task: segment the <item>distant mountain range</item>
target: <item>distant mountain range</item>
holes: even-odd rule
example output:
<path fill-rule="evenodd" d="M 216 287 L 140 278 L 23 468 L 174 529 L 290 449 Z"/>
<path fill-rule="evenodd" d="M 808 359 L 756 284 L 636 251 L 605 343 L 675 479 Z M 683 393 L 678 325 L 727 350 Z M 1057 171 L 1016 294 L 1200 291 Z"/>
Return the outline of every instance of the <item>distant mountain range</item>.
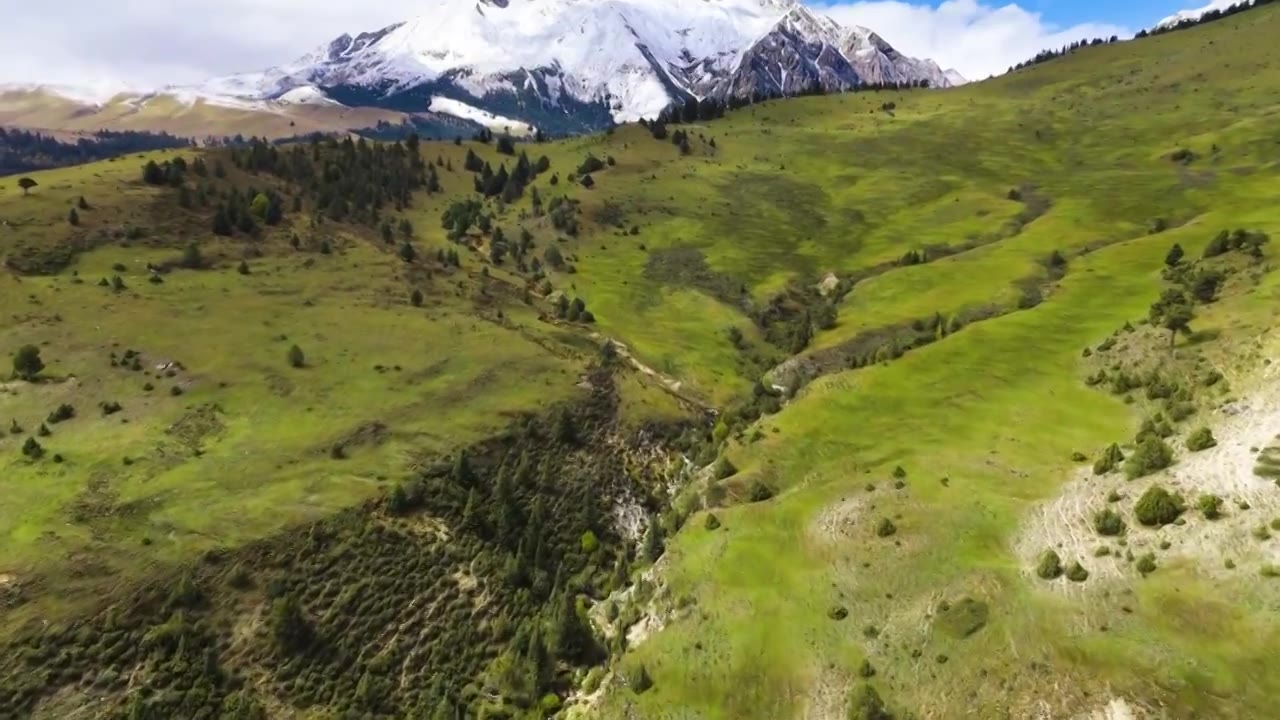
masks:
<path fill-rule="evenodd" d="M 553 134 L 594 131 L 614 123 L 655 116 L 667 106 L 693 98 L 726 102 L 852 89 L 865 84 L 907 84 L 946 87 L 966 82 L 957 72 L 944 70 L 933 61 L 906 57 L 869 29 L 843 26 L 794 0 L 439 0 L 428 15 L 355 36 L 345 34 L 291 63 L 261 71 L 213 79 L 197 86 L 172 87 L 153 93 L 123 95 L 92 104 L 52 87 L 38 90 L 44 95 L 82 106 L 71 113 L 85 130 L 92 114 L 116 105 L 110 116 L 122 121 L 156 103 L 244 113 L 264 113 L 287 119 L 289 129 L 299 129 L 298 117 L 307 118 L 306 129 L 375 117 L 382 123 L 410 120 L 444 134 L 479 125 L 520 134 L 536 128 Z M 0 92 L 0 123 L 22 96 L 22 91 Z M 136 113 L 118 111 L 121 103 L 130 105 Z"/>

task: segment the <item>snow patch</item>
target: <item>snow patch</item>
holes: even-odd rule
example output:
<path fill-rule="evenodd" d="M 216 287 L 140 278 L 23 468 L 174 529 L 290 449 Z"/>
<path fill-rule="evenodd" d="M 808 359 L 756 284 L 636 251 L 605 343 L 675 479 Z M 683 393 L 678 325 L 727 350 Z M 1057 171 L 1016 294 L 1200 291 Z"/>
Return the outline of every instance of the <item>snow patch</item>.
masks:
<path fill-rule="evenodd" d="M 1197 20 L 1205 14 L 1214 10 L 1223 11 L 1234 5 L 1247 3 L 1252 5 L 1252 0 L 1213 0 L 1201 8 L 1183 10 L 1161 20 L 1156 27 L 1163 27 L 1172 26 L 1187 20 Z"/>
<path fill-rule="evenodd" d="M 433 97 L 428 107 L 428 111 L 449 115 L 478 123 L 492 130 L 506 132 L 513 135 L 522 136 L 534 134 L 535 127 L 525 123 L 497 115 L 453 99 L 441 97 Z"/>
<path fill-rule="evenodd" d="M 276 98 L 277 102 L 282 104 L 305 105 L 318 105 L 341 106 L 341 104 L 331 99 L 320 90 L 312 86 L 303 86 L 289 91 Z"/>

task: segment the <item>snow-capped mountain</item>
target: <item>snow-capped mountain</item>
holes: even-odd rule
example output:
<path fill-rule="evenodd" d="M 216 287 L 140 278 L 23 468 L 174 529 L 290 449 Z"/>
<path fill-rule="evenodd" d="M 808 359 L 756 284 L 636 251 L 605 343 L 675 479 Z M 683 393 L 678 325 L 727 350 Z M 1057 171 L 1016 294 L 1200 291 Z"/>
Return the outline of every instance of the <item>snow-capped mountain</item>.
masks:
<path fill-rule="evenodd" d="M 828 91 L 849 89 L 865 83 L 927 82 L 933 87 L 948 87 L 958 80 L 931 61 L 905 57 L 869 29 L 844 27 L 794 0 L 434 0 L 429 14 L 373 32 L 342 36 L 290 64 L 253 73 L 216 79 L 198 87 L 171 90 L 236 101 L 334 102 L 415 113 L 431 110 L 470 119 L 489 118 L 562 132 L 597 129 L 610 123 L 655 116 L 673 102 L 693 97 L 723 100 L 797 94 L 819 87 Z"/>
<path fill-rule="evenodd" d="M 1251 4 L 1251 0 L 1211 0 L 1208 4 L 1199 8 L 1183 10 L 1167 17 L 1156 24 L 1157 28 L 1173 26 L 1188 20 L 1198 20 L 1204 15 L 1215 10 L 1223 11 L 1234 5 L 1240 5 Z"/>

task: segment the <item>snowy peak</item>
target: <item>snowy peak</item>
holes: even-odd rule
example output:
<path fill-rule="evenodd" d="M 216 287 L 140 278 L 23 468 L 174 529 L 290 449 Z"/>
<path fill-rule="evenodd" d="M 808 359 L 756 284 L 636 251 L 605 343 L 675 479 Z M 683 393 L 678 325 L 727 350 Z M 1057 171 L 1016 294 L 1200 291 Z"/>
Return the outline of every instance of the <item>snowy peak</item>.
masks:
<path fill-rule="evenodd" d="M 312 87 L 320 97 L 348 105 L 382 107 L 411 113 L 448 112 L 451 107 L 536 126 L 552 132 L 589 131 L 616 122 L 655 116 L 672 103 L 690 98 L 732 101 L 816 91 L 841 91 L 869 83 L 949 85 L 953 82 L 935 63 L 904 57 L 869 28 L 847 28 L 795 0 L 436 0 L 429 14 L 370 32 L 342 35 L 292 63 L 256 73 L 217 79 L 195 90 L 247 100 L 280 100 L 299 88 Z"/>

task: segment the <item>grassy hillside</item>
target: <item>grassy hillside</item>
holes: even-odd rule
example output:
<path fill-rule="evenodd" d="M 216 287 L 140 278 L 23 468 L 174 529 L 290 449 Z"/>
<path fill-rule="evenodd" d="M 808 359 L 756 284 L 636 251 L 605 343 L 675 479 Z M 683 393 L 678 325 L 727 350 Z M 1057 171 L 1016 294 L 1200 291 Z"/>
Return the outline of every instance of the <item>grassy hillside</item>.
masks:
<path fill-rule="evenodd" d="M 1244 239 L 1277 234 L 1280 66 L 1268 51 L 1280 10 L 1269 6 L 1188 31 L 1092 49 L 961 90 L 865 93 L 764 103 L 705 124 L 623 128 L 598 136 L 514 148 L 549 165 L 518 192 L 486 199 L 462 225 L 449 221 L 477 196 L 468 156 L 505 175 L 518 161 L 493 144 L 423 143 L 417 153 L 437 182 L 397 196 L 398 155 L 352 144 L 203 154 L 221 173 L 184 176 L 182 190 L 141 182 L 140 165 L 179 157 L 167 152 L 36 174 L 29 197 L 10 180 L 0 188 L 1 348 L 39 347 L 43 370 L 0 386 L 0 421 L 17 429 L 0 440 L 0 635 L 15 644 L 0 666 L 0 696 L 20 716 L 404 717 L 545 717 L 561 710 L 584 717 L 808 718 L 894 717 L 1069 717 L 1103 711 L 1153 717 L 1265 717 L 1280 686 L 1265 664 L 1275 653 L 1280 492 L 1267 476 L 1277 414 L 1274 246 L 1253 251 Z M 213 235 L 215 208 L 257 199 L 280 198 L 281 221 Z M 1182 524 L 1142 525 L 1153 483 L 1183 494 Z M 1149 311 L 1166 290 L 1188 294 L 1189 328 L 1171 335 Z M 1109 507 L 1126 522 L 1122 533 L 1098 534 L 1096 514 Z M 1201 425 L 1212 429 L 1218 446 L 1194 453 L 1186 443 Z M 1172 468 L 1134 464 L 1163 445 L 1173 449 Z M 1092 467 L 1113 442 L 1127 460 L 1110 472 Z M 1049 549 L 1072 578 L 1038 570 Z M 1198 508 L 1210 493 L 1222 500 L 1217 520 Z M 63 403 L 75 417 L 50 422 Z"/>

